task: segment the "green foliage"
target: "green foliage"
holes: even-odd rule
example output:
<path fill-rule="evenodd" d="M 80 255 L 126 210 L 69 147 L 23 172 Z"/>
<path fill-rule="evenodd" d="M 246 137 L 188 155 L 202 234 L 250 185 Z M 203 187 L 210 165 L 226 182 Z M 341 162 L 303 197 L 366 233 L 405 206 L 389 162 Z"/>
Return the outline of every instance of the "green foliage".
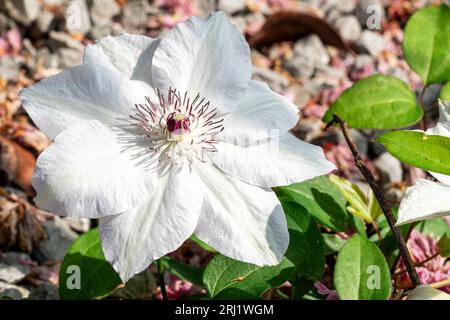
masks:
<path fill-rule="evenodd" d="M 375 244 L 361 236 L 357 235 L 348 240 L 339 253 L 334 272 L 334 283 L 340 298 L 346 300 L 385 300 L 389 298 L 391 291 L 391 281 L 389 268 L 383 255 L 380 250 Z"/>
<path fill-rule="evenodd" d="M 308 277 L 316 280 L 322 277 L 325 263 L 323 239 L 319 229 L 315 221 L 304 207 L 292 201 L 286 201 L 282 203 L 286 216 L 290 239 L 290 243 L 286 254 L 286 258 L 293 263 L 299 275 Z"/>
<path fill-rule="evenodd" d="M 206 243 L 198 238 L 197 236 L 193 235 L 190 238 L 190 239 L 203 249 L 209 252 L 216 253 L 217 253 L 217 251 Z"/>
<path fill-rule="evenodd" d="M 442 88 L 440 94 L 440 99 L 444 101 L 450 101 L 450 82 L 447 82 Z"/>
<path fill-rule="evenodd" d="M 334 112 L 346 121 L 349 127 L 353 128 L 368 129 L 389 129 L 405 127 L 416 123 L 423 117 L 423 110 L 417 105 L 415 95 L 411 90 L 406 83 L 393 76 L 378 75 L 374 75 L 356 82 L 348 89 L 344 91 L 341 95 L 331 106 L 323 118 L 323 122 L 331 122 Z"/>
<path fill-rule="evenodd" d="M 450 256 L 450 237 L 449 235 L 450 233 L 447 233 L 443 235 L 438 242 L 439 251 L 441 256 L 449 258 Z"/>
<path fill-rule="evenodd" d="M 405 57 L 409 64 L 421 77 L 425 84 L 445 82 L 450 79 L 450 9 L 447 5 L 443 4 L 440 6 L 430 6 L 416 12 L 409 20 L 406 26 L 405 31 L 403 48 Z"/>
<path fill-rule="evenodd" d="M 421 233 L 425 235 L 428 235 L 436 239 L 438 239 L 448 232 L 449 228 L 448 224 L 444 219 L 440 218 L 435 218 L 437 219 L 432 219 L 419 222 L 415 228 L 417 230 Z"/>
<path fill-rule="evenodd" d="M 334 234 L 322 234 L 322 236 L 324 240 L 325 250 L 325 254 L 326 256 L 334 254 L 340 251 L 345 244 L 347 240 L 343 239 L 339 237 Z"/>
<path fill-rule="evenodd" d="M 371 223 L 372 219 L 370 212 L 370 208 L 368 206 L 368 202 L 364 194 L 358 186 L 343 178 L 341 178 L 335 175 L 331 175 L 330 179 L 337 187 L 340 191 L 344 198 L 349 202 L 350 206 L 347 207 L 347 210 L 352 214 L 356 216 L 365 220 L 365 221 Z"/>
<path fill-rule="evenodd" d="M 294 265 L 284 257 L 280 264 L 273 266 L 260 267 L 255 265 L 243 262 L 237 261 L 222 255 L 216 255 L 209 263 L 205 269 L 203 276 L 203 283 L 209 297 L 219 299 L 259 299 L 264 292 L 269 289 L 280 285 L 291 278 L 294 275 L 295 269 Z"/>
<path fill-rule="evenodd" d="M 202 286 L 203 284 L 203 269 L 194 267 L 182 262 L 176 260 L 170 257 L 166 256 L 161 258 L 162 264 L 165 271 L 170 273 L 182 280 L 185 280 L 197 285 Z"/>
<path fill-rule="evenodd" d="M 105 297 L 111 293 L 121 282 L 120 278 L 109 263 L 105 259 L 100 243 L 98 229 L 92 229 L 75 240 L 69 249 L 61 265 L 59 277 L 59 294 L 61 299 L 93 299 Z M 79 276 L 79 288 L 72 288 L 76 285 L 77 269 L 80 271 Z"/>
<path fill-rule="evenodd" d="M 342 196 L 338 189 L 330 180 L 328 176 L 322 176 L 310 180 L 284 187 L 280 187 L 274 188 L 279 199 L 283 202 L 288 201 L 292 201 L 304 207 L 307 212 L 313 216 L 318 223 L 337 232 L 347 230 L 354 222 L 347 212 L 347 202 Z"/>
<path fill-rule="evenodd" d="M 396 131 L 392 132 L 388 132 L 378 137 L 377 141 L 383 144 L 391 154 L 400 160 L 411 165 L 430 171 L 447 174 L 450 174 L 450 138 L 436 135 L 428 135 L 422 132 L 412 131 Z"/>

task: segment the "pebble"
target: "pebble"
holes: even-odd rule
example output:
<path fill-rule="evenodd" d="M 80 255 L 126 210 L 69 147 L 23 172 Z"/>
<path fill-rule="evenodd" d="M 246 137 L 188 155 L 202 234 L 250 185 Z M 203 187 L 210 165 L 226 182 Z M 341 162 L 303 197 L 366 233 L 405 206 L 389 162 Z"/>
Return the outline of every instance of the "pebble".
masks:
<path fill-rule="evenodd" d="M 310 35 L 299 40 L 295 43 L 292 57 L 284 62 L 284 66 L 294 77 L 308 79 L 312 77 L 316 69 L 328 65 L 330 57 L 326 48 L 320 39 L 317 35 Z"/>
<path fill-rule="evenodd" d="M 387 152 L 381 154 L 378 158 L 374 160 L 374 165 L 378 170 L 381 173 L 382 179 L 385 183 L 387 183 L 402 181 L 403 175 L 403 169 L 400 161 Z"/>
<path fill-rule="evenodd" d="M 245 10 L 247 6 L 245 0 L 219 0 L 218 3 L 218 9 L 230 15 L 232 15 Z"/>
<path fill-rule="evenodd" d="M 6 57 L 2 59 L 0 59 L 0 78 L 2 78 L 6 80 L 16 80 L 20 70 L 18 61 L 15 58 L 11 57 Z"/>
<path fill-rule="evenodd" d="M 351 42 L 358 40 L 361 35 L 362 30 L 360 25 L 356 17 L 352 15 L 347 15 L 341 17 L 336 20 L 335 25 L 344 41 Z"/>
<path fill-rule="evenodd" d="M 30 270 L 29 267 L 21 265 L 12 265 L 1 263 L 0 264 L 0 281 L 3 281 L 8 283 L 13 284 L 17 283 L 24 279 L 26 276 L 30 274 Z"/>
<path fill-rule="evenodd" d="M 91 28 L 91 22 L 89 13 L 87 5 L 85 0 L 71 0 L 66 10 L 65 15 L 65 26 L 66 30 L 73 33 L 77 33 L 86 34 Z"/>
<path fill-rule="evenodd" d="M 39 0 L 2 0 L 4 6 L 10 17 L 19 22 L 27 26 L 29 26 L 32 22 L 36 20 L 41 12 L 42 6 Z"/>
<path fill-rule="evenodd" d="M 31 292 L 27 289 L 17 285 L 11 284 L 1 281 L 0 282 L 0 297 L 8 297 L 14 300 L 20 300 L 29 298 Z"/>
<path fill-rule="evenodd" d="M 387 44 L 385 39 L 382 35 L 377 32 L 372 31 L 368 30 L 364 30 L 361 35 L 360 39 L 357 42 L 357 48 L 359 52 L 364 53 L 368 53 L 374 57 L 378 55 L 381 51 L 385 49 Z"/>
<path fill-rule="evenodd" d="M 278 73 L 270 69 L 264 67 L 254 66 L 253 69 L 253 79 L 265 82 L 275 91 L 280 92 L 286 90 L 289 85 L 289 81 L 285 77 Z"/>
<path fill-rule="evenodd" d="M 76 49 L 68 48 L 59 48 L 56 53 L 58 58 L 58 68 L 60 69 L 64 69 L 73 67 L 82 63 L 84 52 Z"/>
<path fill-rule="evenodd" d="M 43 226 L 47 235 L 47 238 L 40 242 L 39 247 L 40 251 L 44 254 L 47 259 L 53 261 L 61 261 L 64 257 L 69 247 L 72 243 L 78 236 L 70 227 L 66 221 L 58 216 L 54 216 L 54 218 L 43 223 Z"/>

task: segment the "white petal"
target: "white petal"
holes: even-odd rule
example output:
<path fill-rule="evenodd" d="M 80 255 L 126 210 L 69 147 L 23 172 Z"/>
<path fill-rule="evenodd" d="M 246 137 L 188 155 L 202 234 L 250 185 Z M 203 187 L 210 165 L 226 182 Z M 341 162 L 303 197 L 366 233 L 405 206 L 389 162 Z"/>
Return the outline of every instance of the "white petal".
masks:
<path fill-rule="evenodd" d="M 99 120 L 106 124 L 116 124 L 118 118 L 128 117 L 135 104 L 144 102 L 146 95 L 154 94 L 152 88 L 144 82 L 128 80 L 114 72 L 99 65 L 83 64 L 41 81 L 37 84 L 22 90 L 20 94 L 24 107 L 37 126 L 52 139 L 63 130 L 87 120 Z"/>
<path fill-rule="evenodd" d="M 436 126 L 427 130 L 426 133 L 430 135 L 439 135 L 447 137 L 450 137 L 450 102 L 445 103 L 441 101 L 439 104 L 439 111 L 440 115 L 439 120 Z M 430 172 L 435 178 L 444 183 L 450 185 L 450 176 L 440 173 Z"/>
<path fill-rule="evenodd" d="M 99 229 L 102 245 L 106 258 L 113 266 L 124 282 L 135 274 L 140 272 L 149 266 L 152 261 L 177 249 L 187 239 L 192 235 L 196 227 L 202 203 L 202 198 L 197 181 L 190 173 L 178 172 L 174 170 L 161 178 L 159 184 L 141 205 L 120 215 L 105 217 L 100 219 Z"/>
<path fill-rule="evenodd" d="M 210 100 L 212 105 L 223 112 L 229 112 L 236 108 L 249 83 L 251 75 L 251 69 L 250 50 L 244 38 L 230 22 L 223 12 L 215 12 L 206 20 L 194 16 L 184 23 L 178 23 L 160 43 L 154 54 L 152 69 L 153 83 L 159 89 L 165 90 L 170 87 L 189 92 L 192 97 L 198 93 Z"/>
<path fill-rule="evenodd" d="M 267 138 L 274 134 L 282 135 L 297 124 L 299 117 L 297 107 L 288 99 L 276 93 L 269 88 L 268 85 L 262 82 L 251 80 L 249 86 L 244 95 L 237 109 L 225 117 L 224 126 L 224 130 L 220 137 L 228 141 L 232 139 L 238 144 L 252 143 L 259 140 Z"/>
<path fill-rule="evenodd" d="M 440 290 L 431 287 L 427 285 L 419 285 L 419 286 L 408 292 L 407 299 L 408 300 L 450 300 L 450 295 Z"/>
<path fill-rule="evenodd" d="M 324 175 L 336 169 L 335 165 L 327 160 L 324 155 L 323 150 L 319 147 L 302 141 L 296 138 L 292 134 L 288 133 L 281 137 L 277 137 L 257 144 L 250 145 L 246 147 L 229 143 L 222 142 L 217 145 L 218 152 L 211 154 L 210 157 L 215 165 L 228 174 L 251 184 L 263 187 L 269 187 L 286 185 L 310 179 L 320 175 Z"/>
<path fill-rule="evenodd" d="M 153 185 L 157 179 L 155 175 L 145 169 L 135 158 L 134 150 L 129 147 L 128 143 L 121 140 L 124 132 L 119 130 L 115 132 L 96 121 L 91 121 L 71 128 L 58 135 L 53 143 L 38 158 L 36 167 L 32 182 L 37 194 L 35 201 L 40 208 L 63 215 L 73 217 L 88 217 L 93 218 L 122 212 L 134 207 L 143 201 L 153 189 Z"/>
<path fill-rule="evenodd" d="M 149 37 L 140 35 L 133 35 L 125 33 L 119 36 L 107 36 L 100 39 L 93 45 L 88 46 L 85 51 L 84 62 L 87 63 L 99 64 L 122 75 L 127 78 L 131 79 L 144 81 L 152 86 L 151 73 L 151 64 L 154 53 L 159 43 L 160 39 L 153 39 Z"/>
<path fill-rule="evenodd" d="M 421 179 L 413 186 L 408 188 L 405 195 L 402 200 L 399 209 L 397 225 L 409 223 L 422 220 L 440 217 L 450 214 L 450 186 L 434 182 L 427 180 Z"/>
<path fill-rule="evenodd" d="M 195 169 L 203 182 L 205 187 L 203 191 L 204 201 L 201 215 L 195 233 L 199 238 L 223 254 L 234 259 L 262 266 L 267 265 L 274 265 L 280 262 L 287 249 L 289 242 L 289 236 L 284 212 L 275 194 L 269 189 L 265 189 L 253 186 L 223 174 L 216 168 L 208 164 L 204 164 Z"/>

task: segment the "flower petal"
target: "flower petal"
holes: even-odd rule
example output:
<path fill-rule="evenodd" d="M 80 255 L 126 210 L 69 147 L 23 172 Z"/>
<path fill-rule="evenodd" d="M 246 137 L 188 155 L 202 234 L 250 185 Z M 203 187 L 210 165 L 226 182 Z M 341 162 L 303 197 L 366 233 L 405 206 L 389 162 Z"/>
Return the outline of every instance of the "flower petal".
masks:
<path fill-rule="evenodd" d="M 399 209 L 397 225 L 400 225 L 417 221 L 444 216 L 450 214 L 450 186 L 434 182 L 427 180 L 421 179 L 413 186 L 408 188 L 405 195 L 402 200 Z"/>
<path fill-rule="evenodd" d="M 222 142 L 217 145 L 218 152 L 211 154 L 210 157 L 215 165 L 228 174 L 251 184 L 262 187 L 270 187 L 286 185 L 311 179 L 317 176 L 324 175 L 336 169 L 335 165 L 327 160 L 324 155 L 323 150 L 319 147 L 302 141 L 296 138 L 292 134 L 288 133 L 280 137 L 276 137 L 258 144 L 254 144 L 246 147 L 230 143 Z"/>
<path fill-rule="evenodd" d="M 439 135 L 447 137 L 450 137 L 450 102 L 445 102 L 447 103 L 441 101 L 439 104 L 439 114 L 440 112 L 439 120 L 436 126 L 427 130 L 426 133 L 430 135 Z M 430 172 L 430 174 L 440 181 L 450 186 L 450 176 L 440 173 Z"/>
<path fill-rule="evenodd" d="M 151 66 L 154 53 L 158 45 L 160 40 L 140 35 L 133 35 L 125 33 L 119 36 L 107 36 L 100 39 L 93 45 L 88 46 L 85 51 L 84 59 L 84 63 L 99 64 L 107 68 L 120 74 L 129 79 L 144 81 L 152 86 L 151 73 Z"/>
<path fill-rule="evenodd" d="M 101 218 L 99 226 L 100 236 L 106 259 L 111 263 L 122 279 L 125 282 L 135 274 L 140 272 L 149 266 L 152 261 L 177 249 L 187 239 L 192 235 L 196 227 L 202 203 L 202 197 L 196 179 L 189 173 L 185 171 L 178 172 L 174 170 L 162 177 L 158 185 L 142 204 L 122 214 Z"/>
<path fill-rule="evenodd" d="M 128 80 L 108 69 L 99 65 L 83 64 L 41 81 L 37 84 L 22 90 L 20 94 L 24 107 L 37 126 L 53 140 L 61 131 L 87 120 L 99 120 L 106 124 L 116 124 L 118 118 L 128 116 L 136 103 L 145 102 L 145 95 L 151 95 L 153 91 L 151 87 L 144 82 Z"/>
<path fill-rule="evenodd" d="M 206 164 L 194 169 L 200 177 L 204 184 L 204 200 L 201 215 L 195 233 L 199 238 L 223 254 L 234 259 L 262 266 L 267 265 L 274 265 L 279 263 L 287 249 L 289 242 L 289 237 L 286 219 L 282 207 L 274 193 L 269 189 L 264 189 L 247 184 L 224 174 L 212 165 Z"/>
<path fill-rule="evenodd" d="M 160 43 L 154 54 L 152 69 L 153 82 L 156 87 L 162 90 L 166 90 L 170 87 L 183 91 L 188 91 L 190 95 L 194 96 L 198 93 L 210 100 L 212 105 L 223 112 L 229 112 L 235 109 L 248 86 L 251 75 L 251 69 L 250 50 L 244 38 L 230 22 L 223 12 L 215 12 L 206 20 L 194 16 L 184 23 L 178 23 Z"/>
<path fill-rule="evenodd" d="M 224 126 L 224 130 L 221 135 L 221 139 L 229 140 L 233 139 L 236 144 L 252 143 L 256 141 L 270 137 L 275 131 L 278 135 L 282 135 L 297 124 L 299 117 L 297 107 L 288 99 L 276 93 L 269 88 L 268 85 L 262 82 L 251 80 L 250 84 L 243 97 L 237 109 L 225 117 Z"/>
<path fill-rule="evenodd" d="M 157 180 L 156 175 L 149 172 L 139 163 L 134 154 L 125 142 L 121 142 L 123 131 L 113 131 L 98 121 L 91 121 L 71 128 L 58 135 L 53 143 L 39 156 L 32 182 L 37 194 L 35 201 L 40 208 L 66 216 L 95 218 L 110 214 L 116 214 L 130 209 L 142 202 L 153 189 Z"/>

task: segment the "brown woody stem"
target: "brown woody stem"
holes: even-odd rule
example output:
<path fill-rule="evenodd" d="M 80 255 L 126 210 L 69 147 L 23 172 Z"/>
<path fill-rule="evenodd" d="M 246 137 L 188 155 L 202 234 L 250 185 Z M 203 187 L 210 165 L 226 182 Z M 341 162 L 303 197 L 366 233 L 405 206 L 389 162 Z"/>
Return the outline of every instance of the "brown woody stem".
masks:
<path fill-rule="evenodd" d="M 356 167 L 358 168 L 374 193 L 386 218 L 391 230 L 393 233 L 401 254 L 401 255 L 414 288 L 420 284 L 420 280 L 416 271 L 412 260 L 408 250 L 403 236 L 399 228 L 395 226 L 396 221 L 382 191 L 371 172 L 365 165 L 361 155 L 348 129 L 346 122 L 334 113 L 333 120 L 326 126 L 328 127 L 335 123 L 339 125 L 343 133 L 345 139 L 354 157 Z"/>

